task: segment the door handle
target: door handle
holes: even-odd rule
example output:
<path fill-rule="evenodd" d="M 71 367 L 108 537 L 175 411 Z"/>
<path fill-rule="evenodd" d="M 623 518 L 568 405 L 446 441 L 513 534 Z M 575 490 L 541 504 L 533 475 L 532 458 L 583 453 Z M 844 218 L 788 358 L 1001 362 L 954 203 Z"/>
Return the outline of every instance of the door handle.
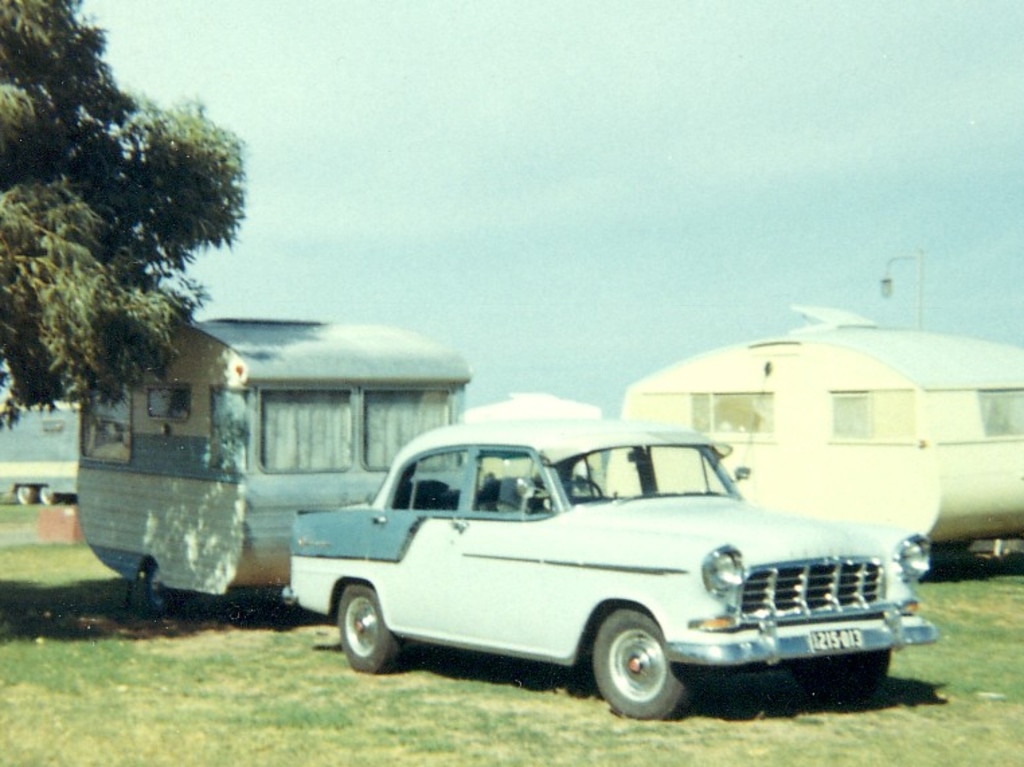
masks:
<path fill-rule="evenodd" d="M 468 520 L 460 519 L 452 520 L 452 526 L 456 531 L 460 533 L 464 533 L 469 526 Z"/>
<path fill-rule="evenodd" d="M 378 515 L 371 518 L 374 525 L 382 526 L 387 524 L 388 519 L 386 515 Z"/>

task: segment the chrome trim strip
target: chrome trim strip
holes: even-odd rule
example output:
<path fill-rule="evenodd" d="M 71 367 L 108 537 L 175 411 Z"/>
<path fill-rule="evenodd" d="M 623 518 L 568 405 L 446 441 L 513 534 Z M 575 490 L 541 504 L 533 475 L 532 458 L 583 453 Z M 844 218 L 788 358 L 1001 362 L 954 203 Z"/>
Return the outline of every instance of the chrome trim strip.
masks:
<path fill-rule="evenodd" d="M 536 564 L 560 567 L 597 570 L 624 573 L 665 576 L 670 575 L 683 575 L 688 574 L 690 570 L 658 567 L 619 565 L 592 562 L 553 560 L 538 558 L 526 558 L 506 556 L 467 553 L 462 556 L 474 559 L 511 562 L 526 564 Z"/>

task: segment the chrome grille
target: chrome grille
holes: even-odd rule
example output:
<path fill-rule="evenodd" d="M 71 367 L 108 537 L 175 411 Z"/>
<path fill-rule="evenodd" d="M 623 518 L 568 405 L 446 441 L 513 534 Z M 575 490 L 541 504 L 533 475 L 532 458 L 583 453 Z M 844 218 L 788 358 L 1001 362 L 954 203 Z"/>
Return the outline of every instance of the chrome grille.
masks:
<path fill-rule="evenodd" d="M 769 616 L 780 617 L 794 617 L 868 609 L 882 597 L 882 566 L 875 560 L 824 560 L 753 568 L 747 575 L 742 592 L 741 612 L 745 617 L 760 618 Z"/>

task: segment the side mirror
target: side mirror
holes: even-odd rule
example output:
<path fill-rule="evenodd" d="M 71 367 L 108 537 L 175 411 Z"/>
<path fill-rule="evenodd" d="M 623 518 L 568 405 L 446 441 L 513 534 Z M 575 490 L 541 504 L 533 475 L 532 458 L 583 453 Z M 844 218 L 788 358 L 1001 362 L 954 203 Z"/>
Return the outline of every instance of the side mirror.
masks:
<path fill-rule="evenodd" d="M 752 473 L 751 468 L 746 466 L 741 466 L 736 468 L 735 473 L 735 481 L 743 481 L 749 479 Z"/>

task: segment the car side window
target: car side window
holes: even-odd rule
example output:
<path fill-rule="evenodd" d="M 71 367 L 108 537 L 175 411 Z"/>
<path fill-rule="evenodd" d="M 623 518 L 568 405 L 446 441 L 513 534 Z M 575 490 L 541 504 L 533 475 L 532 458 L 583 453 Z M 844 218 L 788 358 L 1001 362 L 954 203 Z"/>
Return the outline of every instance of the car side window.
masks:
<path fill-rule="evenodd" d="M 480 512 L 500 512 L 539 513 L 550 512 L 552 508 L 550 494 L 546 488 L 534 456 L 524 451 L 495 449 L 479 451 L 476 460 L 472 510 Z"/>
<path fill-rule="evenodd" d="M 420 458 L 409 464 L 403 471 L 397 483 L 391 506 L 395 509 L 433 510 L 458 510 L 461 485 L 468 458 L 466 449 L 461 449 L 431 454 Z"/>

